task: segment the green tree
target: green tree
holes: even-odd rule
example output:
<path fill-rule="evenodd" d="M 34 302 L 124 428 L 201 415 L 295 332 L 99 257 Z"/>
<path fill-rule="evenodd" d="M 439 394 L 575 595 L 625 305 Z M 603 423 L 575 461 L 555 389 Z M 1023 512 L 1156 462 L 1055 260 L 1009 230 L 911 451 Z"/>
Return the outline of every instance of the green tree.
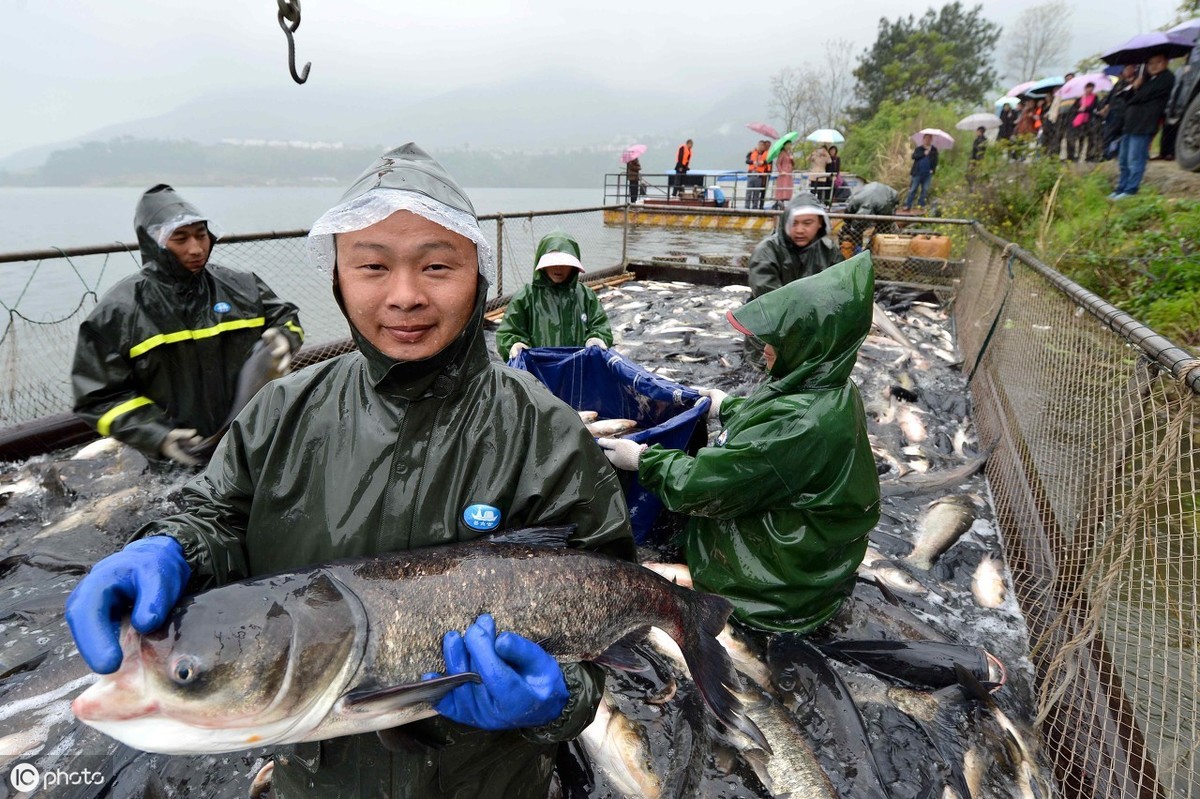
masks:
<path fill-rule="evenodd" d="M 919 20 L 911 15 L 892 21 L 880 18 L 878 39 L 871 48 L 863 52 L 854 73 L 856 84 L 855 93 L 861 105 L 853 111 L 854 119 L 868 119 L 884 101 L 902 102 L 915 97 L 923 97 L 936 103 L 959 101 L 970 104 L 979 103 L 998 78 L 992 62 L 992 53 L 1001 34 L 1000 26 L 982 18 L 982 6 L 977 5 L 968 12 L 961 2 L 953 2 L 936 11 L 931 8 Z"/>

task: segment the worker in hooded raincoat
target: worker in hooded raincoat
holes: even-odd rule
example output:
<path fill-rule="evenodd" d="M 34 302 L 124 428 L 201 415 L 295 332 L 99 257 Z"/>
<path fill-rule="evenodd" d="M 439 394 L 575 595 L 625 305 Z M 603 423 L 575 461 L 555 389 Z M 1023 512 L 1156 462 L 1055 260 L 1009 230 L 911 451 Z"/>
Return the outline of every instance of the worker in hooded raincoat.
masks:
<path fill-rule="evenodd" d="M 593 290 L 578 280 L 584 272 L 578 242 L 566 232 L 556 231 L 542 238 L 535 252 L 535 270 L 531 282 L 522 287 L 510 300 L 496 335 L 497 348 L 501 358 L 512 360 L 521 350 L 533 347 L 585 347 L 596 346 L 605 349 L 612 345 L 613 336 L 607 315 Z"/>
<path fill-rule="evenodd" d="M 763 631 L 811 632 L 833 616 L 851 592 L 872 531 L 880 516 L 880 487 L 860 396 L 850 374 L 872 321 L 873 268 L 867 251 L 845 262 L 764 295 L 727 315 L 735 328 L 762 341 L 770 378 L 746 397 L 730 397 L 718 390 L 704 389 L 724 428 L 713 446 L 701 448 L 696 455 L 618 439 L 598 440 L 615 466 L 636 471 L 639 482 L 660 497 L 668 509 L 691 516 L 685 536 L 685 555 L 696 589 L 723 595 L 733 603 L 735 618 Z"/>
<path fill-rule="evenodd" d="M 130 545 L 96 564 L 67 600 L 67 619 L 84 660 L 102 674 L 116 670 L 122 658 L 115 622 L 137 601 L 133 624 L 147 634 L 162 623 L 182 593 L 327 561 L 465 541 L 529 525 L 576 525 L 568 544 L 630 559 L 635 556 L 628 514 L 616 475 L 576 415 L 530 375 L 489 360 L 481 329 L 493 258 L 469 200 L 438 163 L 413 144 L 384 153 L 310 231 L 310 251 L 332 276 L 333 294 L 348 319 L 357 350 L 275 381 L 259 392 L 234 423 L 207 468 L 184 489 L 185 511 L 145 526 Z M 466 630 L 445 633 L 448 673 L 487 659 L 483 683 L 456 687 L 434 706 L 442 714 L 403 727 L 412 746 L 395 752 L 370 733 L 289 746 L 275 762 L 274 789 L 278 798 L 479 797 L 545 799 L 558 743 L 577 736 L 592 719 L 603 688 L 603 672 L 592 663 L 559 664 L 532 641 L 518 662 L 505 657 L 502 637 L 483 615 Z"/>
<path fill-rule="evenodd" d="M 894 214 L 899 201 L 899 194 L 893 187 L 874 181 L 858 187 L 851 194 L 846 205 L 846 214 L 862 216 L 890 216 Z M 893 223 L 887 222 L 878 223 L 860 219 L 848 219 L 839 234 L 843 241 L 851 241 L 854 248 L 865 247 L 864 236 L 867 230 L 873 228 L 876 233 L 891 233 L 894 229 Z"/>
<path fill-rule="evenodd" d="M 280 300 L 258 276 L 208 262 L 216 237 L 206 216 L 163 183 L 144 192 L 135 210 L 135 228 L 143 262 L 142 271 L 113 285 L 80 326 L 71 374 L 75 412 L 102 436 L 111 436 L 155 458 L 166 458 L 192 466 L 200 463 L 186 451 L 220 429 L 232 409 L 240 370 L 260 338 L 270 347 L 279 372 L 289 371 L 291 356 L 304 340 L 296 305 Z"/>
<path fill-rule="evenodd" d="M 799 279 L 813 275 L 843 260 L 843 255 L 830 236 L 832 228 L 825 206 L 811 192 L 799 192 L 788 204 L 774 233 L 760 242 L 753 251 L 748 264 L 748 280 L 752 300 Z M 760 368 L 763 364 L 761 347 L 752 337 L 747 337 L 744 349 L 746 361 Z"/>

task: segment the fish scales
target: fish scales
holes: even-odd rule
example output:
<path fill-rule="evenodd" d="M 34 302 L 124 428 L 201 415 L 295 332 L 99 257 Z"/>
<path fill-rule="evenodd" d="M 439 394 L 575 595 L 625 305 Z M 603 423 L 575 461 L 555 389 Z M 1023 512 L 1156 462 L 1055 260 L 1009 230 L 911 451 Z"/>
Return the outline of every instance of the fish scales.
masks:
<path fill-rule="evenodd" d="M 681 643 L 706 701 L 719 719 L 767 745 L 727 686 L 734 685 L 733 667 L 716 639 L 731 610 L 728 600 L 683 589 L 640 566 L 579 549 L 484 541 L 395 553 L 372 559 L 341 562 L 224 586 L 183 601 L 162 630 L 142 637 L 126 625 L 123 635 L 124 661 L 118 673 L 103 677 L 74 702 L 78 718 L 135 748 L 171 754 L 234 751 L 254 746 L 314 740 L 389 728 L 434 715 L 432 704 L 447 688 L 471 678 L 453 677 L 439 690 L 422 679 L 426 673 L 444 671 L 441 644 L 445 631 L 466 629 L 481 613 L 491 613 L 499 631 L 510 630 L 536 642 L 562 663 L 593 659 L 629 634 L 654 625 Z"/>

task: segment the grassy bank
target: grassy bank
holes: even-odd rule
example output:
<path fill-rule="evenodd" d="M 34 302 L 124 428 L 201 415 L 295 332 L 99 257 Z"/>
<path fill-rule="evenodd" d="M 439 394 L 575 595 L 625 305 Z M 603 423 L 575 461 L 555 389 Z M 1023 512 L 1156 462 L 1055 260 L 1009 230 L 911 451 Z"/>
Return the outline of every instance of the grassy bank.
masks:
<path fill-rule="evenodd" d="M 1014 161 L 1003 147 L 992 147 L 967 180 L 971 133 L 957 132 L 958 147 L 942 154 L 933 189 L 940 215 L 974 217 L 998 234 L 1037 254 L 1041 260 L 1178 343 L 1200 352 L 1200 195 L 1170 197 L 1163 194 L 1150 175 L 1137 196 L 1116 202 L 1106 199 L 1112 190 L 1114 165 L 1070 165 L 1041 155 Z M 954 122 L 971 111 L 913 101 L 900 105 L 885 104 L 873 119 L 849 131 L 845 150 L 847 169 L 899 187 L 907 186 L 911 133 L 925 126 L 952 131 Z"/>

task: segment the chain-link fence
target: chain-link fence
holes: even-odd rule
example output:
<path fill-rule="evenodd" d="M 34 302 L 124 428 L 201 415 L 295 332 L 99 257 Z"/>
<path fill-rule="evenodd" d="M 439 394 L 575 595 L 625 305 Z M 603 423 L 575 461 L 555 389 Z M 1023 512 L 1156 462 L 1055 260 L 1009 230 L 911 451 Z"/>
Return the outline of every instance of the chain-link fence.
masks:
<path fill-rule="evenodd" d="M 1020 249 L 976 228 L 967 250 L 967 269 L 955 302 L 958 341 L 966 360 L 980 440 L 995 442 L 987 472 L 1016 590 L 1030 629 L 1033 658 L 1038 671 L 1040 735 L 1055 758 L 1060 785 L 1070 797 L 1200 797 L 1200 709 L 1197 601 L 1200 452 L 1200 362 L 1130 317 L 1069 282 Z"/>
<path fill-rule="evenodd" d="M 834 216 L 833 240 L 847 255 L 864 248 L 874 253 L 879 281 L 926 287 L 954 300 L 954 315 L 981 441 L 993 445 L 987 472 L 1009 565 L 1028 624 L 1040 686 L 1039 733 L 1055 759 L 1060 785 L 1069 797 L 1200 797 L 1200 691 L 1200 625 L 1197 618 L 1200 446 L 1200 368 L 1186 353 L 1006 242 L 963 220 Z M 112 284 L 137 270 L 136 255 L 124 244 L 108 247 L 0 257 L 1 355 L 7 380 L 0 398 L 0 428 L 70 409 L 68 372 L 78 323 Z M 754 245 L 773 231 L 778 214 L 690 210 L 655 226 L 631 223 L 628 208 L 593 208 L 580 211 L 483 217 L 480 224 L 497 249 L 500 278 L 492 292 L 493 307 L 530 278 L 536 242 L 559 227 L 578 238 L 590 280 L 615 275 L 629 265 L 744 271 Z M 312 350 L 310 360 L 345 349 L 346 323 L 332 300 L 327 277 L 308 265 L 302 231 L 226 239 L 217 248 L 213 260 L 256 272 L 281 295 L 298 304 Z"/>

